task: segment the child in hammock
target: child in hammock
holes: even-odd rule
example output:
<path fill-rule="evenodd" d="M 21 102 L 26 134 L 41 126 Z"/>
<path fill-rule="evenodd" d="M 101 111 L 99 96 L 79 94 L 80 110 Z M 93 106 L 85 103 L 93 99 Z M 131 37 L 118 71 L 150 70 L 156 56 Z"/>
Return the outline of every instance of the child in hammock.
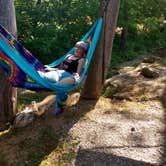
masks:
<path fill-rule="evenodd" d="M 37 72 L 41 75 L 40 76 L 51 82 L 53 82 L 63 84 L 70 84 L 72 85 L 79 81 L 82 70 L 84 66 L 85 60 L 85 54 L 87 50 L 88 45 L 84 42 L 82 41 L 80 41 L 76 43 L 74 53 L 73 55 L 71 54 L 68 55 L 65 59 L 57 68 L 53 68 L 46 66 L 46 71 L 48 72 L 43 72 L 39 71 Z"/>

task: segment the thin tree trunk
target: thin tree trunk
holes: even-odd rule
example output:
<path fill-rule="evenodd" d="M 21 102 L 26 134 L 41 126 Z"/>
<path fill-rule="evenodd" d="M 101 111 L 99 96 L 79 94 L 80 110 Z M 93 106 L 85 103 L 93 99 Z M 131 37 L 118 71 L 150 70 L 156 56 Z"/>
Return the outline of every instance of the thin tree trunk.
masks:
<path fill-rule="evenodd" d="M 85 84 L 82 94 L 83 99 L 84 98 L 91 99 L 98 99 L 100 96 L 103 84 L 106 77 L 106 74 L 109 68 L 111 57 L 112 48 L 116 25 L 118 16 L 120 0 L 104 0 L 102 1 L 101 10 L 101 14 L 103 17 L 103 26 L 100 38 L 93 58 L 89 69 L 87 78 Z"/>
<path fill-rule="evenodd" d="M 42 0 L 38 0 L 36 4 L 39 5 L 42 3 Z"/>
<path fill-rule="evenodd" d="M 128 29 L 129 19 L 129 8 L 128 7 L 129 5 L 127 1 L 123 1 L 123 5 L 122 3 L 123 7 L 123 20 L 125 21 L 122 32 L 121 36 L 120 47 L 120 51 L 125 51 L 127 42 Z"/>
<path fill-rule="evenodd" d="M 3 130 L 7 128 L 9 126 L 7 125 L 10 121 L 11 122 L 17 111 L 16 107 L 17 105 L 17 92 L 16 88 L 12 88 L 11 84 L 10 83 L 1 68 L 0 69 L 0 130 Z M 11 32 L 16 38 L 17 36 L 16 19 L 15 14 L 14 1 L 12 0 L 0 0 L 0 24 L 7 28 L 9 32 Z"/>
<path fill-rule="evenodd" d="M 127 27 L 122 30 L 122 31 L 120 45 L 120 51 L 125 51 L 127 42 L 127 35 L 128 31 Z"/>

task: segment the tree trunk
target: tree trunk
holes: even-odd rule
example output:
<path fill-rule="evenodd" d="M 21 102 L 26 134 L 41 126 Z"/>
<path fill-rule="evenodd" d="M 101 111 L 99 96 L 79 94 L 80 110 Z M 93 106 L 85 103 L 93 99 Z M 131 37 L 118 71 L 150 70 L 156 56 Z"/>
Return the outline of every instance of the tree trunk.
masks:
<path fill-rule="evenodd" d="M 123 28 L 121 36 L 120 47 L 120 51 L 125 51 L 127 42 L 127 35 L 128 31 L 127 27 L 125 28 Z"/>
<path fill-rule="evenodd" d="M 36 4 L 39 5 L 42 3 L 42 0 L 38 0 Z"/>
<path fill-rule="evenodd" d="M 127 42 L 128 29 L 129 19 L 129 9 L 130 11 L 129 6 L 129 2 L 125 1 L 122 1 L 124 2 L 120 5 L 123 5 L 123 19 L 125 22 L 123 26 L 122 34 L 121 35 L 120 47 L 120 51 L 125 51 Z"/>
<path fill-rule="evenodd" d="M 106 77 L 106 74 L 109 68 L 111 57 L 112 48 L 116 25 L 118 16 L 120 0 L 103 0 L 101 4 L 101 14 L 103 17 L 103 26 L 98 44 L 93 58 L 89 69 L 87 78 L 85 84 L 82 94 L 83 99 L 84 98 L 91 99 L 98 99 L 100 96 L 103 84 Z"/>
<path fill-rule="evenodd" d="M 17 103 L 17 92 L 16 88 L 12 88 L 11 84 L 10 83 L 4 73 L 0 67 L 0 130 L 4 130 L 4 129 L 8 128 L 9 121 L 10 122 L 11 122 L 17 111 L 16 109 Z M 9 32 L 11 32 L 16 38 L 17 36 L 16 19 L 15 14 L 14 1 L 12 0 L 0 0 L 0 24 L 7 28 Z"/>

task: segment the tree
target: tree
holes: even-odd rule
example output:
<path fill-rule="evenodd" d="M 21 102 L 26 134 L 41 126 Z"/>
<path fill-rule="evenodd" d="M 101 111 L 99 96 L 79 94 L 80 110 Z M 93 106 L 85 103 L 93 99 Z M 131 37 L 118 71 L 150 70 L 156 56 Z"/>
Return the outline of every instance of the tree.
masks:
<path fill-rule="evenodd" d="M 3 130 L 7 128 L 8 126 L 8 122 L 11 122 L 13 118 L 16 113 L 17 96 L 17 92 L 16 88 L 12 88 L 12 87 L 10 83 L 1 68 L 0 70 L 0 110 L 0 130 Z M 16 23 L 15 10 L 14 5 L 14 1 L 12 0 L 0 0 L 0 24 L 7 28 L 9 32 L 11 32 L 15 37 L 17 36 Z"/>
<path fill-rule="evenodd" d="M 111 58 L 111 55 L 113 42 L 115 31 L 118 16 L 120 0 L 103 0 L 101 4 L 101 16 L 103 16 L 103 27 L 102 29 L 100 38 L 93 58 L 90 66 L 87 78 L 85 84 L 82 94 L 83 98 L 94 99 L 98 99 L 101 93 L 102 88 L 104 80 L 105 80 L 107 71 L 108 71 Z"/>
<path fill-rule="evenodd" d="M 35 0 L 31 1 L 23 0 L 15 0 L 15 4 L 17 19 L 17 26 L 19 33 L 18 40 L 28 49 L 41 61 L 46 64 L 50 63 L 64 54 L 76 43 L 76 41 L 80 40 L 90 27 L 96 19 L 99 6 L 99 0 L 70 0 L 72 1 L 66 0 L 48 0 L 50 1 L 42 0 Z"/>

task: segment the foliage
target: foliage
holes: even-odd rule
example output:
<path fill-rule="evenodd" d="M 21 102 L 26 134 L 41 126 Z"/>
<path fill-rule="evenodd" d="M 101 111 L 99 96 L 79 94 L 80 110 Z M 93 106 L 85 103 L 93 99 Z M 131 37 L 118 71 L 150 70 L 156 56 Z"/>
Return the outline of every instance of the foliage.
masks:
<path fill-rule="evenodd" d="M 72 1 L 64 0 L 48 0 L 38 1 L 34 0 L 30 1 L 26 0 L 16 0 L 15 4 L 17 16 L 17 23 L 19 35 L 19 40 L 29 49 L 36 55 L 37 55 L 39 59 L 46 63 L 51 62 L 69 50 L 77 40 L 79 40 L 89 27 L 96 18 L 99 2 L 95 0 L 88 1 L 80 0 L 70 0 Z"/>
<path fill-rule="evenodd" d="M 120 34 L 116 34 L 114 42 L 113 54 L 112 61 L 113 59 L 112 64 L 113 66 L 125 60 L 130 60 L 137 56 L 138 55 L 146 52 L 147 51 L 149 52 L 151 48 L 155 48 L 162 47 L 166 45 L 166 10 L 165 5 L 166 7 L 166 2 L 165 0 L 161 0 L 157 1 L 155 0 L 151 0 L 135 1 L 131 0 L 125 1 L 127 0 L 121 0 L 121 4 L 119 13 L 118 26 L 118 27 L 122 27 L 123 29 L 127 29 L 127 35 L 125 51 L 120 49 L 122 35 Z"/>
<path fill-rule="evenodd" d="M 20 41 L 40 59 L 43 63 L 47 63 L 51 62 L 68 51 L 74 44 L 77 41 L 82 37 L 91 25 L 96 19 L 98 14 L 100 5 L 99 0 L 70 0 L 72 1 L 64 0 L 15 0 L 15 4 L 17 17 L 18 35 Z M 166 7 L 166 0 L 145 0 L 139 1 L 127 0 L 121 0 L 119 15 L 118 24 L 117 26 L 127 30 L 125 49 L 123 51 L 121 48 L 122 34 L 118 32 L 115 36 L 114 44 L 113 48 L 112 61 L 111 66 L 114 66 L 123 61 L 132 59 L 138 55 L 145 52 L 150 50 L 152 48 L 161 47 L 166 45 Z"/>

